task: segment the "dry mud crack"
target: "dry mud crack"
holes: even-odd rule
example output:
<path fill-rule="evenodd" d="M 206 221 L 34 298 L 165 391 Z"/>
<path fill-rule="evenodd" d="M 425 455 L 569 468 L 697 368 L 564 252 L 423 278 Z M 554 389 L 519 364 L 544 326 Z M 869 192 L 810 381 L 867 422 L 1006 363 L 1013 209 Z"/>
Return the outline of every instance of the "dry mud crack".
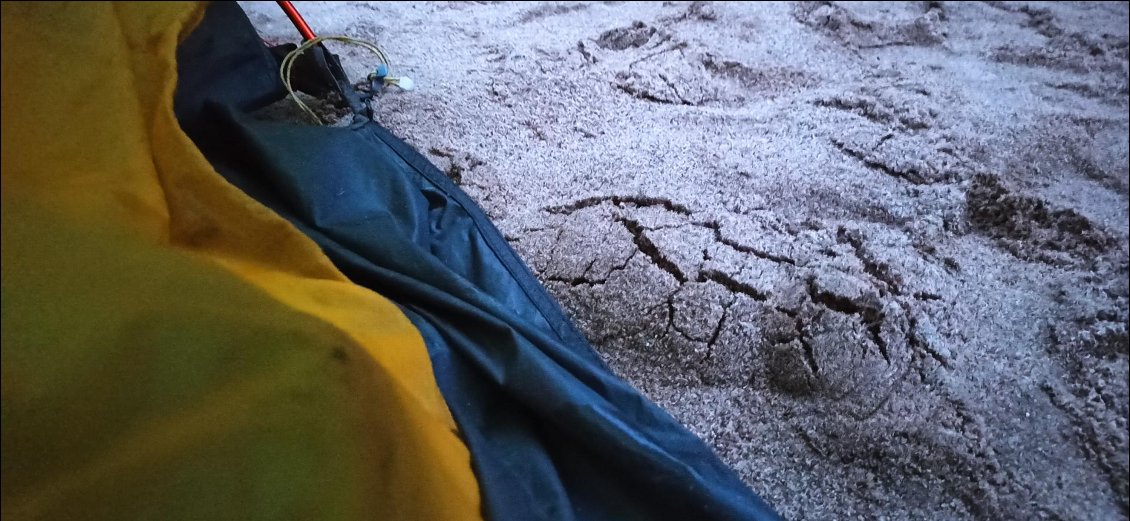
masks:
<path fill-rule="evenodd" d="M 378 40 L 422 88 L 412 93 L 386 93 L 377 104 L 380 121 L 415 145 L 477 201 L 613 368 L 699 435 L 762 496 L 789 519 L 1109 519 L 1130 516 L 1127 468 L 1128 295 L 1130 216 L 1128 45 L 1130 14 L 1125 3 L 907 2 L 665 3 L 571 2 L 538 5 L 483 2 L 311 5 L 303 13 L 324 31 Z M 269 41 L 291 38 L 294 29 L 269 6 L 247 5 L 252 20 Z M 343 48 L 344 63 L 355 77 L 369 71 L 368 55 Z"/>

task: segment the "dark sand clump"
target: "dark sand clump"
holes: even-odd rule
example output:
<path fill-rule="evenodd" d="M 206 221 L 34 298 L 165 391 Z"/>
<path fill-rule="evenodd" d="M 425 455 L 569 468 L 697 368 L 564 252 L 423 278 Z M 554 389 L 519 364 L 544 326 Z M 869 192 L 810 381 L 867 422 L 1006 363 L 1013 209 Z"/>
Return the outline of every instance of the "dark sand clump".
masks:
<path fill-rule="evenodd" d="M 411 93 L 389 92 L 377 102 L 381 122 L 426 153 L 476 198 L 613 368 L 712 445 L 719 455 L 788 519 L 1116 519 L 1128 516 L 1128 174 L 1127 3 L 1054 4 L 913 2 L 898 4 L 782 3 L 524 3 L 448 2 L 429 4 L 300 4 L 316 31 L 376 40 L 419 86 Z M 247 6 L 252 20 L 267 38 L 291 39 L 294 30 L 273 4 Z M 353 76 L 361 77 L 372 61 L 362 51 L 338 48 Z"/>

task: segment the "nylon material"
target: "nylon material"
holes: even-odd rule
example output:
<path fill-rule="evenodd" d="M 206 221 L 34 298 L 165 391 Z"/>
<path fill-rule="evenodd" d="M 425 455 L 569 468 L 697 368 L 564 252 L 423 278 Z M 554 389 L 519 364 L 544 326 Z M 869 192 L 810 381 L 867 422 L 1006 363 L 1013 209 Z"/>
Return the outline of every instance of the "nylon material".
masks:
<path fill-rule="evenodd" d="M 472 201 L 416 152 L 375 123 L 339 129 L 261 122 L 232 108 L 222 117 L 207 120 L 207 114 L 181 113 L 182 121 L 208 121 L 207 131 L 226 136 L 239 148 L 190 131 L 222 175 L 280 213 L 315 241 L 351 281 L 381 292 L 402 307 L 424 337 L 438 382 L 470 451 L 489 519 L 775 519 L 775 515 L 700 441 L 609 371 Z M 286 158 L 317 157 L 329 150 L 351 157 L 322 161 L 282 160 Z M 358 188 L 340 193 L 317 186 L 321 183 Z M 249 91 L 236 96 L 226 92 L 218 97 L 251 99 L 259 94 Z M 229 53 L 252 52 L 227 47 Z"/>
<path fill-rule="evenodd" d="M 308 236 L 218 176 L 173 116 L 177 44 L 204 15 L 203 4 L 3 3 L 3 56 L 4 342 L 4 517 L 18 518 L 17 512 L 67 518 L 80 511 L 91 518 L 165 514 L 219 516 L 271 518 L 271 512 L 344 519 L 381 517 L 478 519 L 479 494 L 467 453 L 434 379 L 429 357 L 417 330 L 392 302 L 347 280 Z M 300 381 L 284 380 L 281 394 L 267 401 L 253 400 L 237 415 L 208 424 L 212 432 L 246 432 L 234 419 L 303 417 L 310 421 L 230 436 L 203 435 L 188 445 L 165 438 L 177 430 L 150 429 L 142 438 L 162 458 L 133 456 L 128 450 L 100 454 L 132 433 L 114 428 L 143 424 L 156 414 L 173 423 L 191 412 L 193 404 L 158 400 L 140 408 L 137 398 L 162 394 L 133 389 L 139 381 L 157 390 L 178 388 L 182 379 L 208 381 L 226 365 L 152 379 L 143 366 L 117 361 L 118 354 L 172 353 L 191 366 L 193 353 L 233 357 L 276 352 L 281 337 L 303 361 Z M 273 96 L 270 83 L 254 84 L 264 57 L 254 32 L 207 37 L 201 46 L 214 54 L 234 38 L 254 41 L 249 54 L 229 55 L 191 85 L 257 89 L 240 107 Z M 201 314 L 192 326 L 215 340 L 201 344 L 186 326 L 150 339 L 134 339 L 138 327 L 211 306 L 228 310 L 222 320 Z M 284 336 L 269 328 L 233 344 L 231 326 L 264 312 Z M 9 366 L 9 360 L 33 359 L 46 346 L 74 350 L 65 363 Z M 61 285 L 39 266 L 68 265 L 62 273 L 84 273 L 90 282 Z M 83 478 L 66 482 L 55 461 L 128 462 L 75 468 Z M 100 237 L 114 249 L 75 238 L 70 250 L 43 248 L 56 236 Z M 88 404 L 86 397 L 105 397 L 96 408 L 44 407 L 36 398 Z M 293 501 L 260 501 L 246 495 L 249 486 L 278 500 L 290 492 Z M 316 403 L 295 398 L 294 389 L 336 398 Z M 318 371 L 340 359 L 354 360 L 345 373 Z M 126 269 L 125 256 L 145 257 L 151 265 Z M 138 494 L 114 493 L 114 484 L 136 483 Z M 262 459 L 256 446 L 279 448 L 278 457 Z M 24 482 L 46 487 L 33 492 L 8 486 Z M 77 337 L 80 324 L 97 325 L 93 333 Z M 21 394 L 27 383 L 35 381 L 40 394 Z M 69 411 L 69 415 L 43 417 L 41 411 Z M 247 368 L 269 372 L 275 362 Z M 22 454 L 43 456 L 17 464 Z M 117 281 L 117 286 L 96 285 L 93 281 Z M 13 235 L 17 225 L 34 231 Z M 193 289 L 208 280 L 207 290 Z"/>

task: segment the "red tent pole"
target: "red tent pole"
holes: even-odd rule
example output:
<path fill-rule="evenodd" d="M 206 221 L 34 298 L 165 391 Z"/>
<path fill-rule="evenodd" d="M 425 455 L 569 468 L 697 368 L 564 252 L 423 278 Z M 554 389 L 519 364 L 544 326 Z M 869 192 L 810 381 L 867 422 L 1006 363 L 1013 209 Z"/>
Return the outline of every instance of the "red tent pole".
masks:
<path fill-rule="evenodd" d="M 277 3 L 287 15 L 303 38 L 305 40 L 311 40 L 315 38 L 315 34 L 290 1 L 277 1 Z"/>

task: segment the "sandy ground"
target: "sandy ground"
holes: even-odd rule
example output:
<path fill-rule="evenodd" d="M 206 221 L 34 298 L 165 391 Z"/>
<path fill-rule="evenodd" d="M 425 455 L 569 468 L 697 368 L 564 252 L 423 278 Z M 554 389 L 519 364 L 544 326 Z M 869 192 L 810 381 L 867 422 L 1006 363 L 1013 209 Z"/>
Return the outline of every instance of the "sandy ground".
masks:
<path fill-rule="evenodd" d="M 426 153 L 480 203 L 615 369 L 714 446 L 719 455 L 788 519 L 1114 519 L 1128 516 L 1128 57 L 1128 4 L 913 3 L 895 4 L 560 3 L 301 4 L 316 31 L 376 40 L 420 87 L 411 93 L 389 91 L 379 102 L 380 121 Z M 247 6 L 252 20 L 270 42 L 292 40 L 295 33 L 273 3 Z M 338 47 L 355 78 L 374 62 L 361 51 Z"/>

